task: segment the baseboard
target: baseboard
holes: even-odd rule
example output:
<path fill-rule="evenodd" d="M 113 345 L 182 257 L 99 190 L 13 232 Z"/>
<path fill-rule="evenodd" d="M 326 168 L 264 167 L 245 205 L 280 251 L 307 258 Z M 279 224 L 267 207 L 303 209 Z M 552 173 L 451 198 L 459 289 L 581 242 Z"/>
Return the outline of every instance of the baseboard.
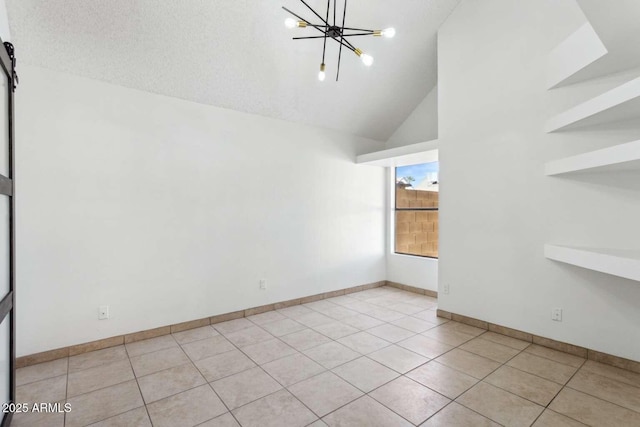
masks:
<path fill-rule="evenodd" d="M 518 339 L 566 353 L 620 368 L 640 374 L 640 362 L 586 348 L 540 336 L 473 318 L 437 309 L 437 316 L 463 323 L 493 332 Z"/>
<path fill-rule="evenodd" d="M 261 306 L 233 312 L 221 314 L 194 320 L 126 334 L 56 349 L 16 358 L 15 367 L 19 368 L 89 352 L 103 349 L 178 332 L 262 313 L 274 310 L 348 294 L 387 285 L 385 280 L 372 283 L 323 293 Z"/>
<path fill-rule="evenodd" d="M 428 296 L 430 297 L 437 298 L 438 293 L 435 291 L 425 289 L 390 281 L 386 281 L 386 285 L 389 286 L 410 292 Z"/>

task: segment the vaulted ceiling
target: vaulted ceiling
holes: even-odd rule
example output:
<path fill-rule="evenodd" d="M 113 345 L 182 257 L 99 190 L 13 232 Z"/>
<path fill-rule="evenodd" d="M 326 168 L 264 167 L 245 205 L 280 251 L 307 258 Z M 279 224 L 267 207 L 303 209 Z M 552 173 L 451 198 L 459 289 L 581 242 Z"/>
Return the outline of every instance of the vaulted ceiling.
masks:
<path fill-rule="evenodd" d="M 12 37 L 20 64 L 35 65 L 151 92 L 211 105 L 334 129 L 379 140 L 385 141 L 436 84 L 436 31 L 460 0 L 351 0 L 347 5 L 346 25 L 375 29 L 396 27 L 396 38 L 360 37 L 352 39 L 355 45 L 376 58 L 373 66 L 368 68 L 350 51 L 343 51 L 339 82 L 334 81 L 338 46 L 336 42 L 327 44 L 327 81 L 319 82 L 317 77 L 322 51 L 322 40 L 292 41 L 292 35 L 315 35 L 312 28 L 287 30 L 283 23 L 288 14 L 280 8 L 285 6 L 313 22 L 317 21 L 300 0 L 261 1 L 228 0 L 6 0 Z M 317 11 L 326 11 L 326 0 L 306 0 Z M 338 11 L 342 10 L 343 0 L 338 0 Z"/>

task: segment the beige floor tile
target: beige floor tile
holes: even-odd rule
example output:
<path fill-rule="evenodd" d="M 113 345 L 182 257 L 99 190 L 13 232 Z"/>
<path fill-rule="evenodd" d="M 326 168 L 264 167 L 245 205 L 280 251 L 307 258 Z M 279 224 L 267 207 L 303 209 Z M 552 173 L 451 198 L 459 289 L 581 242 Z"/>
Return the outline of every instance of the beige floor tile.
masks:
<path fill-rule="evenodd" d="M 415 333 L 421 333 L 426 331 L 435 327 L 435 325 L 426 321 L 422 320 L 416 318 L 411 316 L 408 316 L 392 322 L 391 323 L 396 326 L 406 329 Z"/>
<path fill-rule="evenodd" d="M 538 345 L 533 344 L 526 348 L 526 352 L 558 362 L 567 365 L 578 368 L 585 362 L 585 359 L 577 356 L 562 352 Z"/>
<path fill-rule="evenodd" d="M 506 363 L 508 365 L 521 370 L 564 385 L 571 377 L 576 372 L 577 368 L 559 363 L 546 358 L 540 357 L 524 351 Z"/>
<path fill-rule="evenodd" d="M 269 395 L 233 411 L 234 416 L 238 419 L 243 427 L 303 427 L 313 422 L 317 417 L 298 400 L 285 390 L 282 390 Z"/>
<path fill-rule="evenodd" d="M 328 426 L 325 422 L 321 420 L 318 420 L 313 423 L 307 426 L 308 427 L 328 427 Z"/>
<path fill-rule="evenodd" d="M 190 360 L 180 347 L 173 347 L 166 349 L 133 357 L 130 360 L 136 376 L 139 377 L 180 365 L 187 364 Z"/>
<path fill-rule="evenodd" d="M 440 363 L 455 369 L 479 379 L 483 378 L 498 368 L 500 364 L 494 361 L 478 355 L 462 350 L 457 348 L 435 359 Z"/>
<path fill-rule="evenodd" d="M 244 354 L 238 350 L 232 350 L 232 351 L 205 358 L 195 362 L 195 365 L 208 382 L 211 382 L 250 369 L 257 365 Z"/>
<path fill-rule="evenodd" d="M 303 353 L 316 362 L 328 369 L 332 369 L 338 366 L 362 356 L 360 354 L 337 342 L 332 341 L 304 351 Z"/>
<path fill-rule="evenodd" d="M 367 330 L 367 334 L 368 333 L 383 339 L 387 341 L 395 343 L 406 339 L 410 337 L 415 335 L 415 333 L 394 325 L 388 323 Z"/>
<path fill-rule="evenodd" d="M 76 355 L 69 358 L 69 373 L 96 367 L 127 359 L 128 357 L 127 352 L 124 345 L 104 349 Z"/>
<path fill-rule="evenodd" d="M 70 373 L 68 376 L 67 397 L 72 397 L 89 392 L 131 380 L 135 378 L 129 360 L 123 360 L 92 368 Z"/>
<path fill-rule="evenodd" d="M 368 303 L 375 305 L 379 307 L 388 308 L 388 307 L 399 303 L 400 302 L 398 298 L 389 297 L 385 296 L 377 296 L 364 300 Z"/>
<path fill-rule="evenodd" d="M 276 311 L 269 311 L 263 313 L 246 317 L 246 319 L 258 325 L 263 325 L 272 322 L 285 319 L 286 317 L 280 313 Z"/>
<path fill-rule="evenodd" d="M 172 347 L 177 347 L 178 345 L 172 335 L 165 335 L 159 337 L 138 341 L 131 343 L 125 344 L 126 349 L 129 357 L 132 357 Z"/>
<path fill-rule="evenodd" d="M 359 313 L 365 314 L 370 311 L 378 307 L 374 305 L 363 301 L 358 300 L 355 302 L 344 305 L 344 307 L 355 311 Z"/>
<path fill-rule="evenodd" d="M 329 323 L 315 327 L 314 329 L 318 332 L 334 340 L 359 332 L 359 329 L 345 324 L 341 322 L 336 321 L 336 322 Z"/>
<path fill-rule="evenodd" d="M 201 327 L 174 333 L 172 334 L 175 340 L 180 344 L 184 344 L 199 340 L 210 338 L 219 335 L 219 332 L 210 326 Z"/>
<path fill-rule="evenodd" d="M 636 373 L 601 363 L 590 360 L 587 360 L 579 371 L 584 371 L 589 372 L 610 378 L 614 380 L 622 382 L 629 385 L 640 387 L 640 373 Z"/>
<path fill-rule="evenodd" d="M 453 349 L 454 347 L 434 339 L 419 334 L 397 343 L 398 345 L 414 352 L 428 358 L 435 358 Z"/>
<path fill-rule="evenodd" d="M 385 322 L 374 318 L 365 314 L 359 314 L 354 316 L 347 318 L 341 320 L 343 323 L 356 328 L 360 330 L 364 330 L 384 324 Z"/>
<path fill-rule="evenodd" d="M 555 412 L 548 409 L 546 409 L 540 416 L 533 425 L 533 427 L 583 427 L 586 425 L 577 421 Z"/>
<path fill-rule="evenodd" d="M 339 320 L 349 317 L 351 317 L 358 314 L 358 312 L 342 306 L 336 306 L 328 308 L 318 311 L 323 314 L 334 319 Z"/>
<path fill-rule="evenodd" d="M 369 354 L 368 357 L 398 372 L 403 374 L 429 361 L 429 359 L 396 345 L 392 345 Z"/>
<path fill-rule="evenodd" d="M 24 412 L 22 413 L 15 413 L 12 420 L 11 427 L 64 427 L 65 413 L 28 412 Z"/>
<path fill-rule="evenodd" d="M 245 318 L 241 318 L 232 320 L 218 323 L 211 326 L 220 333 L 225 335 L 255 326 L 256 325 Z"/>
<path fill-rule="evenodd" d="M 69 362 L 67 357 L 49 362 L 42 363 L 22 368 L 16 370 L 16 384 L 18 386 L 66 374 Z"/>
<path fill-rule="evenodd" d="M 336 321 L 330 317 L 324 315 L 315 311 L 311 310 L 311 312 L 306 314 L 301 315 L 295 318 L 296 321 L 306 326 L 312 328 L 324 324 L 334 322 L 332 321 Z"/>
<path fill-rule="evenodd" d="M 262 342 L 275 338 L 263 329 L 257 326 L 253 326 L 248 328 L 242 329 L 225 335 L 227 339 L 235 345 L 239 347 L 243 347 L 261 342 Z"/>
<path fill-rule="evenodd" d="M 148 404 L 164 398 L 204 384 L 206 381 L 195 367 L 191 363 L 175 367 L 146 376 L 138 378 L 138 383 L 145 401 Z"/>
<path fill-rule="evenodd" d="M 640 413 L 640 388 L 623 383 L 610 378 L 586 371 L 580 370 L 570 381 L 566 386 L 635 411 Z"/>
<path fill-rule="evenodd" d="M 319 311 L 323 309 L 326 309 L 337 306 L 334 304 L 325 300 L 318 300 L 320 301 L 315 301 L 308 303 L 303 304 L 303 307 L 304 306 L 311 309 L 315 311 Z"/>
<path fill-rule="evenodd" d="M 475 338 L 463 344 L 459 348 L 501 363 L 505 363 L 520 352 L 520 351 L 504 345 L 478 338 Z"/>
<path fill-rule="evenodd" d="M 302 354 L 298 353 L 293 355 L 282 358 L 263 365 L 263 369 L 284 386 L 288 386 L 296 383 L 325 371 L 323 367 L 309 358 Z"/>
<path fill-rule="evenodd" d="M 282 388 L 278 382 L 268 375 L 261 369 L 261 368 L 257 367 L 227 377 L 216 381 L 210 384 L 229 409 L 234 409 L 279 390 Z"/>
<path fill-rule="evenodd" d="M 400 377 L 385 385 L 373 391 L 370 396 L 411 422 L 417 425 L 424 421 L 449 403 L 449 399 L 405 377 Z"/>
<path fill-rule="evenodd" d="M 278 337 L 306 329 L 307 327 L 293 320 L 288 318 L 283 319 L 279 320 L 262 325 L 263 329 L 275 336 Z"/>
<path fill-rule="evenodd" d="M 520 426 L 530 426 L 542 412 L 544 408 L 529 401 L 486 383 L 480 382 L 455 401 L 501 424 L 517 427 Z"/>
<path fill-rule="evenodd" d="M 279 339 L 276 338 L 271 340 L 247 346 L 242 348 L 242 351 L 252 359 L 257 364 L 261 365 L 283 357 L 297 353 L 297 351 Z"/>
<path fill-rule="evenodd" d="M 523 350 L 528 347 L 531 343 L 504 335 L 493 332 L 488 331 L 477 337 L 483 339 L 500 344 L 513 348 L 517 350 Z"/>
<path fill-rule="evenodd" d="M 578 391 L 565 387 L 549 406 L 549 409 L 591 426 L 635 427 L 640 425 L 640 413 L 635 412 Z"/>
<path fill-rule="evenodd" d="M 68 402 L 71 406 L 71 411 L 66 414 L 66 427 L 78 427 L 101 421 L 119 414 L 127 412 L 144 405 L 136 380 L 132 380 L 127 382 L 95 391 L 68 399 Z"/>
<path fill-rule="evenodd" d="M 311 329 L 305 329 L 300 331 L 280 337 L 280 339 L 292 347 L 300 351 L 301 351 L 332 341 L 329 338 Z"/>
<path fill-rule="evenodd" d="M 543 406 L 547 406 L 560 390 L 562 386 L 558 384 L 534 375 L 506 366 L 502 366 L 487 377 L 484 381 L 495 386 L 505 390 Z"/>
<path fill-rule="evenodd" d="M 433 328 L 421 334 L 426 337 L 431 338 L 449 345 L 454 346 L 458 346 L 474 338 L 474 335 L 464 333 L 454 329 L 444 329 L 449 323 L 443 325 Z"/>
<path fill-rule="evenodd" d="M 406 376 L 442 394 L 451 399 L 455 399 L 477 383 L 478 379 L 459 371 L 441 364 L 435 361 L 432 361 L 406 374 Z"/>
<path fill-rule="evenodd" d="M 329 427 L 365 427 L 408 427 L 413 425 L 378 402 L 368 396 L 364 396 L 326 416 L 323 420 Z"/>
<path fill-rule="evenodd" d="M 188 427 L 195 426 L 220 415 L 227 411 L 223 404 L 213 391 L 209 385 L 204 385 L 161 400 L 148 405 L 148 410 L 154 427 Z"/>
<path fill-rule="evenodd" d="M 410 315 L 413 317 L 432 323 L 436 325 L 440 325 L 449 322 L 450 320 L 437 316 L 437 313 L 435 309 L 429 309 Z"/>
<path fill-rule="evenodd" d="M 289 307 L 282 309 L 276 310 L 281 314 L 285 315 L 287 317 L 294 319 L 303 315 L 313 313 L 313 310 L 310 309 L 301 305 L 297 305 L 295 306 Z"/>
<path fill-rule="evenodd" d="M 386 308 L 402 313 L 406 315 L 409 315 L 417 313 L 424 310 L 426 308 L 402 302 L 401 302 L 389 306 Z"/>
<path fill-rule="evenodd" d="M 218 335 L 213 337 L 189 343 L 183 345 L 182 348 L 191 360 L 195 361 L 218 354 L 236 349 L 223 335 Z M 267 335 L 272 338 L 268 333 Z M 243 332 L 241 331 L 237 333 Z"/>
<path fill-rule="evenodd" d="M 342 338 L 336 341 L 362 354 L 368 354 L 390 345 L 392 343 L 363 331 L 356 334 L 350 335 Z"/>
<path fill-rule="evenodd" d="M 67 379 L 67 375 L 62 375 L 57 377 L 45 379 L 40 381 L 29 383 L 16 388 L 16 402 L 25 403 L 57 402 L 65 399 L 66 395 Z"/>
<path fill-rule="evenodd" d="M 289 387 L 289 391 L 307 406 L 317 415 L 321 417 L 354 400 L 363 395 L 362 392 L 334 374 L 330 372 L 326 372 L 298 383 Z"/>
<path fill-rule="evenodd" d="M 147 411 L 145 407 L 141 407 L 116 416 L 115 416 L 91 425 L 91 427 L 152 427 Z"/>
<path fill-rule="evenodd" d="M 378 307 L 366 313 L 368 316 L 373 317 L 384 322 L 391 322 L 399 319 L 406 316 L 405 314 L 397 312 L 387 308 L 382 307 Z"/>
<path fill-rule="evenodd" d="M 344 305 L 353 303 L 359 300 L 347 295 L 342 295 L 336 297 L 326 298 L 325 301 L 333 303 L 339 305 L 344 306 Z"/>
<path fill-rule="evenodd" d="M 465 407 L 454 402 L 452 402 L 443 409 L 420 426 L 421 427 L 498 427 L 500 425 L 483 416 Z"/>
<path fill-rule="evenodd" d="M 366 357 L 362 357 L 352 361 L 333 369 L 333 372 L 354 386 L 367 393 L 399 376 L 398 373 Z"/>
<path fill-rule="evenodd" d="M 240 426 L 235 419 L 231 413 L 226 413 L 200 425 L 197 427 L 240 427 Z"/>

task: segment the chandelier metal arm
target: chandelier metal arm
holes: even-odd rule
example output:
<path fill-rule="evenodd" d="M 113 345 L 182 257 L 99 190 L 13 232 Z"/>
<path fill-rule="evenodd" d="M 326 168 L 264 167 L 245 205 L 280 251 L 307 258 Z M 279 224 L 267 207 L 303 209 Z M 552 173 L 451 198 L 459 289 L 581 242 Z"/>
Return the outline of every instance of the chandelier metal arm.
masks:
<path fill-rule="evenodd" d="M 341 34 L 340 41 L 339 55 L 338 59 L 336 77 L 336 81 L 338 81 L 340 68 L 341 56 L 342 47 L 344 44 L 344 39 L 343 35 L 344 31 L 346 14 L 347 2 L 347 0 L 345 0 L 344 6 L 343 13 L 342 29 L 340 33 Z"/>
<path fill-rule="evenodd" d="M 328 27 L 329 25 L 330 24 L 326 21 L 312 8 L 303 0 L 299 0 L 310 10 Z"/>
<path fill-rule="evenodd" d="M 326 44 L 329 26 L 327 25 L 325 28 L 325 33 L 323 37 L 324 39 L 323 46 L 322 61 L 321 63 L 323 68 L 325 62 Z M 328 22 L 329 18 L 329 14 L 330 4 L 331 0 L 327 0 L 327 4 L 326 21 L 324 22 Z"/>

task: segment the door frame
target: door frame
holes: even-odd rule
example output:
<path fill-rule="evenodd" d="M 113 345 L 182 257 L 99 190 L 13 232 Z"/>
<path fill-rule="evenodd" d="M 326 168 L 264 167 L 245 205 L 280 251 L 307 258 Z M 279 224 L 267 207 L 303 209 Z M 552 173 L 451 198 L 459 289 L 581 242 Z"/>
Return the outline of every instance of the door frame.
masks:
<path fill-rule="evenodd" d="M 4 43 L 0 37 L 0 45 L 5 48 L 0 48 L 0 67 L 6 76 L 8 87 L 8 130 L 9 170 L 8 177 L 0 176 L 0 197 L 4 196 L 9 197 L 10 207 L 9 229 L 10 243 L 9 253 L 10 263 L 9 292 L 4 296 L 0 295 L 0 323 L 5 320 L 7 315 L 10 322 L 9 353 L 9 403 L 15 403 L 16 394 L 15 369 L 15 335 L 16 331 L 15 300 L 15 208 L 14 179 L 15 175 L 14 152 L 15 125 L 14 120 L 14 93 L 17 81 L 15 70 L 15 59 L 13 45 L 8 42 Z M 10 427 L 14 412 L 8 411 L 2 414 L 1 427 Z"/>

